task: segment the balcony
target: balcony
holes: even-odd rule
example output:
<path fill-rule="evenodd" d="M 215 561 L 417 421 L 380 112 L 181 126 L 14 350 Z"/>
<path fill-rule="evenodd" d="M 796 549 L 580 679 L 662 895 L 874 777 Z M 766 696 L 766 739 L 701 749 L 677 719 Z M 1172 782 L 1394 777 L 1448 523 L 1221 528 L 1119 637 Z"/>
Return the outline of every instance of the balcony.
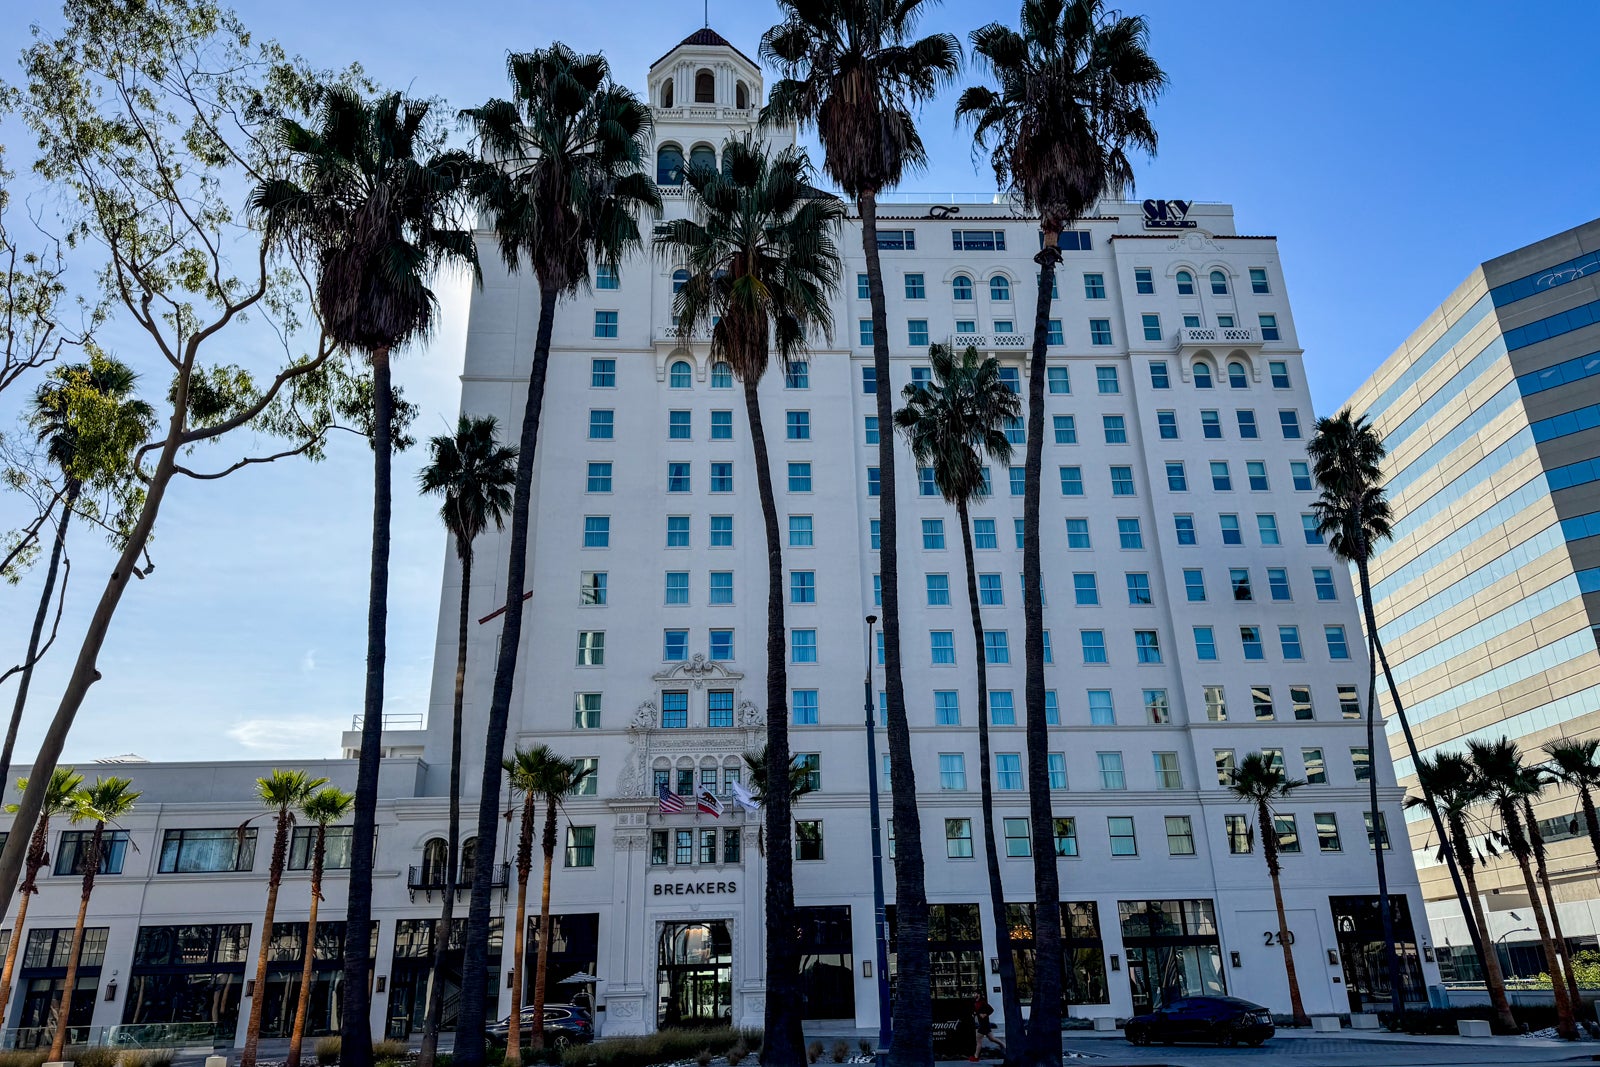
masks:
<path fill-rule="evenodd" d="M 419 865 L 412 865 L 409 869 L 407 887 L 413 903 L 418 892 L 424 893 L 425 899 L 431 901 L 435 892 L 442 896 L 446 889 L 445 872 Z M 504 900 L 505 892 L 509 884 L 509 863 L 501 863 L 492 868 L 491 889 L 500 891 Z M 456 887 L 456 898 L 458 902 L 471 892 L 471 870 L 464 871 Z"/>
<path fill-rule="evenodd" d="M 1032 346 L 1032 331 L 1026 333 L 1018 332 L 989 334 L 973 333 L 963 333 L 952 335 L 949 342 L 958 352 L 970 346 L 982 351 L 992 351 L 1003 352 L 1029 350 Z"/>
<path fill-rule="evenodd" d="M 1259 348 L 1262 343 L 1257 330 L 1249 327 L 1182 327 L 1177 331 L 1176 346 L 1179 350 L 1252 348 Z"/>

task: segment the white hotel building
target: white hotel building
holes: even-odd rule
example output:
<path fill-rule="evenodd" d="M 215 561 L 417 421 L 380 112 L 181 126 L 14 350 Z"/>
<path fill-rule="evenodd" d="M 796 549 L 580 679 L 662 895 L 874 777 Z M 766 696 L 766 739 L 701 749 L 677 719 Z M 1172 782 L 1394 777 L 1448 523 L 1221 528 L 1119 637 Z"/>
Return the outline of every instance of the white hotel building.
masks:
<path fill-rule="evenodd" d="M 1365 750 L 1360 630 L 1347 573 L 1306 528 L 1313 494 L 1303 450 L 1315 419 L 1274 238 L 1237 234 L 1229 206 L 1168 201 L 1162 206 L 1107 202 L 1067 233 L 1052 316 L 1043 511 L 1054 793 L 1073 1015 L 1126 1015 L 1177 995 L 1224 991 L 1288 1011 L 1277 923 L 1253 814 L 1222 787 L 1233 760 L 1268 749 L 1305 785 L 1279 813 L 1284 891 L 1306 1008 L 1322 1013 L 1384 998 L 1365 775 L 1378 773 L 1389 831 L 1405 826 L 1386 748 Z M 763 1007 L 762 866 L 754 817 L 657 813 L 656 786 L 726 793 L 763 734 L 765 547 L 740 395 L 726 369 L 671 328 L 672 265 L 641 253 L 558 310 L 538 459 L 527 622 L 510 722 L 513 744 L 544 743 L 595 765 L 591 790 L 567 803 L 552 899 L 557 922 L 551 979 L 592 970 L 604 1032 L 639 1032 L 702 1018 L 759 1024 Z M 865 616 L 875 612 L 877 441 L 873 388 L 901 388 L 926 370 L 928 342 L 948 339 L 998 355 L 1011 381 L 1026 378 L 1038 229 L 1005 203 L 887 203 L 880 221 L 893 381 L 874 382 L 858 224 L 847 225 L 835 338 L 760 386 L 784 531 L 792 749 L 811 765 L 817 790 L 798 802 L 796 883 L 809 1019 L 876 1027 L 868 785 L 864 730 Z M 213 1022 L 241 1033 L 270 849 L 235 839 L 263 763 L 126 767 L 146 795 L 98 883 L 75 1021 L 95 1026 Z M 951 1002 L 997 986 L 980 833 L 973 655 L 956 518 L 902 452 L 902 625 L 906 690 L 933 917 L 935 996 Z M 374 907 L 374 1029 L 404 1036 L 420 1026 L 444 830 L 459 570 L 448 555 L 428 727 L 386 731 Z M 991 471 L 993 494 L 975 507 L 1004 885 L 1019 905 L 1033 894 L 1023 777 L 1020 469 Z M 712 31 L 697 31 L 648 71 L 666 213 L 682 212 L 677 160 L 714 157 L 727 135 L 751 129 L 763 92 L 759 67 Z M 532 353 L 539 295 L 528 274 L 508 275 L 483 234 L 484 287 L 473 294 L 461 410 L 496 416 L 515 441 Z M 57 862 L 32 905 L 8 1026 L 37 1025 L 53 981 L 58 986 L 78 892 L 70 830 L 51 841 Z M 267 1020 L 282 1029 L 308 902 L 300 837 L 282 895 Z M 1387 852 L 1413 997 L 1437 980 L 1409 848 Z M 467 693 L 467 782 L 480 764 L 498 623 L 474 624 Z M 473 617 L 503 604 L 504 537 L 478 545 Z M 328 1028 L 337 947 L 318 971 L 316 1030 Z M 323 917 L 341 916 L 345 876 L 332 871 Z M 350 786 L 349 759 L 304 765 Z M 502 960 L 492 978 L 506 1011 Z"/>

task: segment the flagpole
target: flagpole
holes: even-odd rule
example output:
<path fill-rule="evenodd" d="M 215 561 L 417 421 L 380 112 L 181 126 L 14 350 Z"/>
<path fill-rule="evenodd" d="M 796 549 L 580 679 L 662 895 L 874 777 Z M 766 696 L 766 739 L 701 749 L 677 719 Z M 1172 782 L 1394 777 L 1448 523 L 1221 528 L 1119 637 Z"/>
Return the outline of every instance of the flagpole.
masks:
<path fill-rule="evenodd" d="M 887 958 L 887 938 L 878 786 L 879 772 L 875 741 L 877 725 L 875 721 L 872 694 L 873 630 L 878 618 L 874 615 L 867 615 L 866 660 L 864 687 L 864 705 L 867 748 L 874 898 L 874 910 L 879 1011 L 880 1020 L 878 1045 L 875 1057 L 876 1067 L 886 1067 L 892 1041 L 891 1001 Z"/>

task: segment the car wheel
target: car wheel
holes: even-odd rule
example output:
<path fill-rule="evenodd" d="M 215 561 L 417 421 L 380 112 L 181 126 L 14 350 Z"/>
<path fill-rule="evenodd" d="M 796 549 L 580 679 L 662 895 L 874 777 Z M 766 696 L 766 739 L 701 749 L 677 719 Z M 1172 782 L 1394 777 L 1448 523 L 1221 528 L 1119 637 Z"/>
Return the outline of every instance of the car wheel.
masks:
<path fill-rule="evenodd" d="M 1143 1033 L 1136 1029 L 1125 1029 L 1125 1038 L 1131 1045 L 1140 1046 L 1147 1044 L 1147 1039 Z"/>
<path fill-rule="evenodd" d="M 560 1034 L 553 1037 L 551 1043 L 553 1048 L 558 1051 L 565 1051 L 570 1043 L 570 1039 L 568 1035 L 564 1034 Z"/>
<path fill-rule="evenodd" d="M 1255 1038 L 1248 1041 L 1247 1044 L 1252 1048 L 1259 1048 L 1263 1045 L 1265 1038 Z"/>
<path fill-rule="evenodd" d="M 1217 1040 L 1218 1047 L 1229 1048 L 1236 1046 L 1237 1038 L 1232 1032 L 1224 1031 L 1218 1035 Z"/>

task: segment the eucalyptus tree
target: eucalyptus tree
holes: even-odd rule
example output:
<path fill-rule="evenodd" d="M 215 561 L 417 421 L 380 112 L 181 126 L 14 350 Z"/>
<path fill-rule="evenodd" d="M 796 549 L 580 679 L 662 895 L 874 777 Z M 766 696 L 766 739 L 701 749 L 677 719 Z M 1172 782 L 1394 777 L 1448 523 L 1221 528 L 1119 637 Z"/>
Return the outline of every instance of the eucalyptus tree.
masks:
<path fill-rule="evenodd" d="M 1276 939 L 1282 950 L 1294 1026 L 1308 1026 L 1309 1019 L 1305 1011 L 1293 955 L 1293 937 L 1288 925 L 1281 887 L 1280 847 L 1276 821 L 1276 806 L 1306 784 L 1303 780 L 1289 779 L 1275 762 L 1259 751 L 1242 757 L 1227 788 L 1234 797 L 1254 807 L 1258 832 L 1273 891 L 1278 924 Z"/>
<path fill-rule="evenodd" d="M 837 238 L 845 210 L 839 199 L 816 192 L 810 162 L 803 152 L 790 147 L 773 155 L 749 135 L 724 143 L 721 166 L 691 165 L 684 176 L 688 217 L 663 222 L 654 242 L 659 256 L 685 265 L 688 276 L 675 298 L 674 308 L 683 335 L 708 334 L 712 360 L 725 360 L 741 383 L 763 521 L 767 564 L 766 701 L 767 779 L 780 780 L 790 766 L 782 545 L 758 388 L 775 354 L 784 370 L 807 351 L 809 337 L 832 333 L 831 301 L 838 287 L 841 269 Z M 765 858 L 766 981 L 764 1055 L 773 1064 L 804 1064 L 805 1046 L 800 1023 L 799 951 L 794 935 L 793 850 L 774 847 Z M 763 804 L 768 839 L 787 841 L 791 818 L 788 794 L 776 791 Z"/>
<path fill-rule="evenodd" d="M 588 284 L 591 264 L 615 270 L 628 252 L 642 245 L 639 218 L 661 204 L 644 162 L 652 128 L 650 108 L 632 92 L 613 81 L 604 56 L 580 54 L 558 42 L 544 49 L 507 56 L 510 99 L 494 99 L 460 114 L 474 130 L 479 151 L 493 163 L 480 173 L 473 192 L 490 216 L 500 254 L 509 270 L 530 269 L 539 290 L 539 316 L 519 437 L 505 584 L 506 601 L 485 733 L 485 751 L 476 835 L 481 856 L 492 855 L 497 839 L 505 739 L 522 633 L 532 486 L 557 302 Z M 463 983 L 453 1056 L 456 1067 L 481 1067 L 483 1062 L 488 940 L 492 863 L 475 864 L 463 964 Z"/>
<path fill-rule="evenodd" d="M 1049 314 L 1062 229 L 1087 212 L 1100 196 L 1121 194 L 1133 186 L 1129 151 L 1155 152 L 1157 135 L 1148 110 L 1167 82 L 1164 72 L 1148 52 L 1146 21 L 1107 10 L 1100 0 L 1024 0 L 1018 30 L 994 22 L 970 33 L 971 50 L 995 82 L 967 87 L 958 98 L 956 118 L 971 123 L 977 146 L 988 153 L 998 184 L 1021 209 L 1038 216 L 1041 233 L 1037 296 L 1028 385 L 1023 526 L 1026 738 L 1035 899 L 1035 987 L 1028 1029 L 1028 1054 L 1034 1062 L 1059 1064 L 1062 970 L 1059 873 L 1055 861 L 1053 815 L 1049 795 L 1040 516 Z"/>
<path fill-rule="evenodd" d="M 314 287 L 319 316 L 334 345 L 366 358 L 372 373 L 371 441 L 374 459 L 374 494 L 367 625 L 367 654 L 347 911 L 348 930 L 366 930 L 371 918 L 372 868 L 384 696 L 395 409 L 391 362 L 398 349 L 430 336 L 438 316 L 438 300 L 431 286 L 440 270 L 454 266 L 477 272 L 476 249 L 465 214 L 464 191 L 477 166 L 469 155 L 443 149 L 444 132 L 429 118 L 431 104 L 391 92 L 368 98 L 350 86 L 321 87 L 310 126 L 282 116 L 275 130 L 280 149 L 293 161 L 291 173 L 259 183 L 251 202 L 270 239 L 305 250 L 314 262 Z M 351 936 L 345 944 L 341 1062 L 345 1067 L 369 1067 L 371 1060 L 367 943 Z"/>
<path fill-rule="evenodd" d="M 948 32 L 917 37 L 918 26 L 933 0 L 778 0 L 783 20 L 763 36 L 760 55 L 783 76 L 771 88 L 762 115 L 763 123 L 795 123 L 815 129 L 824 150 L 823 169 L 856 204 L 860 219 L 871 312 L 876 418 L 885 431 L 879 436 L 879 565 L 892 818 L 898 833 L 894 859 L 898 940 L 895 1018 L 900 1035 L 889 1052 L 896 1065 L 932 1063 L 930 970 L 926 942 L 928 919 L 922 842 L 903 681 L 898 578 L 898 484 L 892 419 L 894 414 L 886 305 L 877 235 L 877 197 L 926 164 L 926 152 L 913 113 L 955 77 L 961 62 L 960 42 Z"/>
<path fill-rule="evenodd" d="M 993 920 L 998 942 L 1002 1006 L 1008 1039 L 1014 1040 L 1025 1032 L 998 854 L 994 814 L 985 641 L 969 511 L 970 504 L 988 496 L 986 455 L 1002 468 L 1008 465 L 1013 452 L 1007 429 L 1020 425 L 1021 402 L 1001 377 L 999 361 L 993 356 L 983 357 L 970 345 L 959 357 L 949 344 L 930 345 L 931 378 L 925 384 L 909 383 L 901 393 L 906 405 L 896 412 L 895 423 L 908 440 L 918 467 L 928 468 L 942 497 L 956 508 L 962 539 L 974 646 L 981 803 L 985 855 Z"/>
<path fill-rule="evenodd" d="M 1549 757 L 1546 769 L 1555 780 L 1575 790 L 1579 797 L 1584 826 L 1597 864 L 1600 864 L 1600 820 L 1597 816 L 1593 793 L 1600 788 L 1600 740 L 1590 739 L 1565 739 L 1548 744 L 1544 749 Z"/>
<path fill-rule="evenodd" d="M 315 827 L 311 848 L 309 913 L 297 1003 L 285 1067 L 299 1067 L 308 1014 L 316 953 L 318 915 L 326 856 L 328 827 L 347 816 L 354 805 L 354 795 L 333 786 L 325 786 L 304 799 L 300 807 L 300 815 Z"/>
<path fill-rule="evenodd" d="M 30 897 L 38 892 L 37 875 L 50 864 L 49 847 L 50 820 L 73 810 L 74 800 L 82 785 L 83 776 L 70 767 L 58 767 L 52 771 L 42 807 L 29 840 L 25 875 L 18 891 L 19 899 L 0 979 L 0 1019 L 5 1019 L 10 998 L 18 948 L 22 943 Z M 26 789 L 27 779 L 18 779 L 19 792 Z M 18 805 L 7 805 L 7 811 L 15 814 Z"/>

